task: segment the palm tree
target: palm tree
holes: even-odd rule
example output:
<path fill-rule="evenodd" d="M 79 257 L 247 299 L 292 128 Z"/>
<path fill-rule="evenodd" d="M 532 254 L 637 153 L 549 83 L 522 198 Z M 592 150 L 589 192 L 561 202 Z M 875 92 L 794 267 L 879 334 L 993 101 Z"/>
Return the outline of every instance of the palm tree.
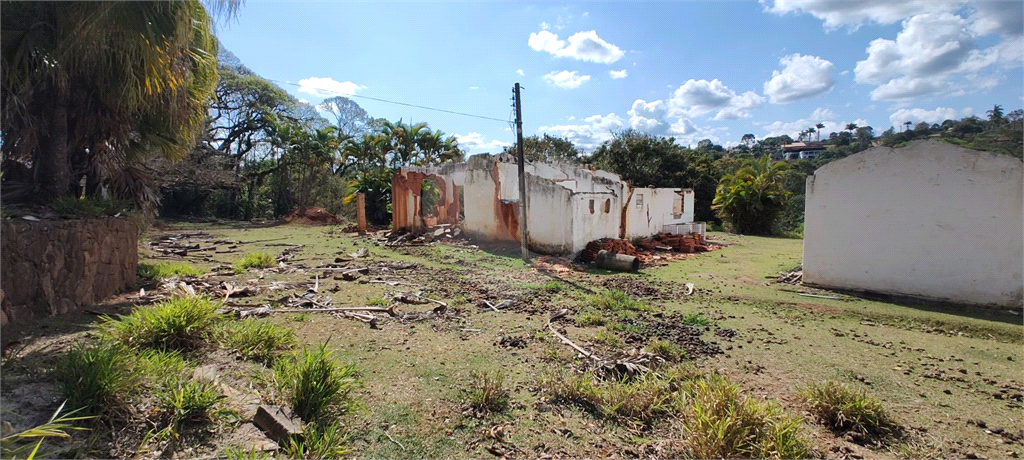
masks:
<path fill-rule="evenodd" d="M 191 150 L 205 123 L 209 99 L 217 82 L 216 40 L 211 31 L 211 18 L 200 1 L 113 2 L 6 2 L 0 22 L 4 41 L 0 128 L 3 133 L 3 157 L 32 164 L 33 181 L 27 191 L 44 203 L 71 193 L 75 175 L 85 172 L 91 179 L 88 183 L 108 185 L 120 198 L 132 198 L 144 209 L 152 210 L 158 199 L 150 178 L 137 165 L 153 153 L 176 160 Z M 213 5 L 233 12 L 238 2 L 222 1 Z M 5 198 L 25 198 L 7 194 Z"/>
<path fill-rule="evenodd" d="M 905 130 L 909 131 L 909 130 L 913 123 L 911 121 L 907 121 L 902 125 L 905 125 Z"/>
<path fill-rule="evenodd" d="M 850 132 L 852 134 L 858 127 L 859 126 L 855 123 L 849 123 L 845 125 L 845 130 Z"/>
<path fill-rule="evenodd" d="M 1001 105 L 996 104 L 998 105 L 994 105 L 993 109 L 986 111 L 989 116 L 989 122 L 1001 121 L 1003 118 L 1003 110 Z"/>
<path fill-rule="evenodd" d="M 817 141 L 821 142 L 820 141 L 820 137 L 821 129 L 822 129 L 826 126 L 822 123 L 818 123 L 814 126 L 817 128 Z"/>
<path fill-rule="evenodd" d="M 772 162 L 768 156 L 763 156 L 756 160 L 747 160 L 744 165 L 733 174 L 723 176 L 718 185 L 712 207 L 717 213 L 734 231 L 744 234 L 769 234 L 775 221 L 784 208 L 787 194 L 784 186 L 785 172 L 788 167 L 786 162 Z"/>

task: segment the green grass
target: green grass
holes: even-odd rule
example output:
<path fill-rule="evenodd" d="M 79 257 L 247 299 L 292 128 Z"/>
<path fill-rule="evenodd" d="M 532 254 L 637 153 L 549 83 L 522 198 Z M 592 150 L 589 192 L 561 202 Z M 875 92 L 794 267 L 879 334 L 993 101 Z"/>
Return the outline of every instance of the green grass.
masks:
<path fill-rule="evenodd" d="M 602 326 L 606 324 L 606 320 L 604 316 L 591 308 L 587 308 L 576 315 L 575 320 L 577 325 L 581 327 L 594 326 Z"/>
<path fill-rule="evenodd" d="M 630 311 L 645 311 L 652 312 L 657 310 L 619 290 L 612 289 L 598 294 L 587 297 L 586 304 L 601 311 L 618 312 L 625 310 Z"/>
<path fill-rule="evenodd" d="M 618 335 L 608 330 L 599 330 L 593 338 L 593 342 L 605 345 L 614 348 L 620 348 L 624 346 L 624 343 Z"/>
<path fill-rule="evenodd" d="M 703 327 L 707 326 L 711 324 L 711 320 L 709 318 L 699 314 L 688 314 L 683 317 L 682 323 L 689 326 L 696 327 Z"/>
<path fill-rule="evenodd" d="M 79 345 L 71 349 L 60 359 L 56 372 L 56 382 L 66 400 L 66 406 L 75 410 L 81 410 L 82 415 L 113 415 L 126 409 L 137 387 L 139 373 L 132 364 L 130 353 L 121 346 L 113 343 L 102 342 L 98 344 Z"/>
<path fill-rule="evenodd" d="M 686 359 L 687 355 L 686 351 L 673 342 L 668 340 L 658 339 L 654 339 L 649 342 L 646 348 L 650 352 L 670 363 L 680 362 Z"/>
<path fill-rule="evenodd" d="M 204 297 L 193 296 L 170 299 L 149 307 L 139 307 L 130 314 L 116 319 L 105 317 L 101 328 L 105 337 L 136 349 L 145 348 L 164 350 L 192 351 L 206 345 L 213 337 L 216 332 L 220 317 L 215 311 L 217 307 Z"/>
<path fill-rule="evenodd" d="M 666 378 L 652 375 L 643 375 L 627 382 L 598 380 L 593 371 L 581 374 L 563 372 L 542 378 L 539 385 L 553 401 L 576 404 L 596 416 L 613 420 L 626 426 L 643 428 L 655 422 L 669 417 L 679 411 L 680 398 L 675 390 L 676 382 Z"/>
<path fill-rule="evenodd" d="M 350 452 L 347 446 L 348 436 L 341 422 L 337 420 L 322 426 L 316 424 L 307 425 L 302 440 L 292 438 L 281 450 L 284 458 L 301 459 L 340 459 Z"/>
<path fill-rule="evenodd" d="M 206 273 L 203 269 L 184 263 L 161 262 L 154 264 L 140 263 L 137 270 L 138 278 L 145 280 L 152 280 L 157 281 L 177 277 L 196 277 Z"/>
<path fill-rule="evenodd" d="M 381 306 L 386 307 L 390 302 L 381 296 L 377 297 L 372 297 L 367 300 L 367 306 Z"/>
<path fill-rule="evenodd" d="M 505 384 L 506 377 L 503 371 L 497 371 L 488 373 L 475 373 L 473 376 L 473 381 L 468 390 L 468 399 L 470 408 L 476 411 L 485 413 L 490 412 L 498 413 L 503 412 L 508 408 L 510 400 L 510 394 Z"/>
<path fill-rule="evenodd" d="M 51 203 L 51 207 L 56 213 L 66 217 L 87 218 L 100 218 L 113 216 L 119 213 L 127 213 L 131 208 L 131 202 L 123 200 L 110 200 L 95 196 L 89 196 L 82 198 L 71 196 L 63 196 L 58 198 Z"/>
<path fill-rule="evenodd" d="M 174 378 L 182 375 L 190 366 L 181 353 L 176 350 L 167 350 L 141 349 L 132 354 L 133 364 L 138 371 L 141 377 L 148 382 L 162 382 L 170 378 Z"/>
<path fill-rule="evenodd" d="M 215 383 L 205 380 L 191 380 L 180 378 L 170 378 L 157 394 L 158 408 L 172 433 L 178 433 L 183 426 L 194 426 L 211 422 L 218 412 L 215 408 L 224 397 Z"/>
<path fill-rule="evenodd" d="M 64 402 L 57 409 L 47 422 L 21 431 L 5 434 L 0 439 L 0 448 L 3 458 L 18 458 L 23 456 L 29 460 L 37 457 L 44 458 L 60 458 L 57 453 L 40 449 L 44 442 L 51 439 L 67 439 L 71 437 L 69 432 L 86 430 L 86 428 L 75 426 L 75 424 L 91 418 L 87 416 L 75 415 L 78 411 L 63 412 L 67 401 Z"/>
<path fill-rule="evenodd" d="M 821 423 L 834 432 L 839 433 L 851 432 L 873 440 L 877 440 L 896 435 L 901 431 L 900 426 L 889 414 L 879 401 L 868 395 L 863 389 L 859 390 L 852 389 L 846 385 L 827 379 L 824 383 L 810 385 L 799 393 L 807 405 L 812 415 Z"/>
<path fill-rule="evenodd" d="M 260 252 L 252 252 L 246 254 L 242 260 L 235 263 L 234 268 L 235 273 L 242 273 L 250 268 L 271 268 L 276 266 L 277 264 L 274 257 L 268 253 Z"/>
<path fill-rule="evenodd" d="M 687 413 L 675 429 L 677 437 L 671 457 L 684 458 L 806 458 L 810 452 L 807 442 L 801 433 L 801 420 L 785 414 L 778 405 L 770 401 L 762 401 L 742 395 L 738 386 L 715 373 L 689 382 L 683 391 L 688 394 Z"/>
<path fill-rule="evenodd" d="M 350 364 L 346 365 L 339 363 L 328 349 L 326 342 L 313 349 L 305 349 L 287 359 L 279 359 L 274 362 L 275 381 L 279 390 L 293 410 L 306 423 L 320 423 L 331 418 L 346 413 L 355 407 L 355 403 L 349 395 L 358 382 L 355 367 Z"/>
<path fill-rule="evenodd" d="M 229 324 L 227 329 L 226 342 L 228 349 L 236 353 L 242 358 L 262 363 L 271 363 L 279 352 L 291 349 L 298 343 L 294 331 L 288 328 L 280 326 L 267 320 L 250 318 Z"/>

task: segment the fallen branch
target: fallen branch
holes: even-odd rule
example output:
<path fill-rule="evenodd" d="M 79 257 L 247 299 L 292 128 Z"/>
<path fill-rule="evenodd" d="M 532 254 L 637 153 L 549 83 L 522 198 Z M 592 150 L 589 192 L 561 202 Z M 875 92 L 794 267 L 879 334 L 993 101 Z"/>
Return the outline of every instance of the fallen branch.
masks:
<path fill-rule="evenodd" d="M 398 445 L 402 450 L 406 449 L 404 445 L 403 445 L 392 437 L 388 432 L 387 430 L 383 430 L 384 433 L 388 438 L 390 440 L 394 443 Z"/>
<path fill-rule="evenodd" d="M 553 327 L 552 321 L 566 315 L 568 311 L 564 309 L 557 312 L 550 317 L 547 323 L 548 329 L 560 339 L 564 344 L 568 345 L 586 357 L 599 362 L 603 361 L 603 360 L 580 346 L 576 344 L 560 333 Z"/>

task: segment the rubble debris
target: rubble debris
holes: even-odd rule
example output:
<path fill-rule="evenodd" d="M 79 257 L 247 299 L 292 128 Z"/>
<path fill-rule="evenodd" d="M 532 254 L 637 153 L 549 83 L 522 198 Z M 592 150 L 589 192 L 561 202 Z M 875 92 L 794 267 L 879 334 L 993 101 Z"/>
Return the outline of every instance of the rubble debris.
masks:
<path fill-rule="evenodd" d="M 280 445 L 286 445 L 296 438 L 300 439 L 303 435 L 300 419 L 287 408 L 282 406 L 260 405 L 257 410 L 252 422 L 262 430 L 272 439 Z"/>
<path fill-rule="evenodd" d="M 655 254 L 655 252 L 670 252 L 686 254 L 709 251 L 714 249 L 718 246 L 706 241 L 699 232 L 682 235 L 663 233 L 639 240 L 636 246 L 626 240 L 621 239 L 607 238 L 591 241 L 582 252 L 580 256 L 581 261 L 591 263 L 597 260 L 598 253 L 603 250 L 612 253 L 634 256 L 640 259 L 642 263 L 647 264 L 655 260 L 660 260 L 661 256 Z"/>
<path fill-rule="evenodd" d="M 798 266 L 795 268 L 787 272 L 780 272 L 780 276 L 776 280 L 777 283 L 783 283 L 787 284 L 798 285 L 802 283 L 802 266 Z"/>
<path fill-rule="evenodd" d="M 362 248 L 357 251 L 353 253 L 347 254 L 353 259 L 357 259 L 365 257 L 367 257 L 370 255 L 370 251 L 366 248 Z"/>
<path fill-rule="evenodd" d="M 285 221 L 291 223 L 300 223 L 310 225 L 339 225 L 344 223 L 334 215 L 319 207 L 301 207 L 284 218 Z"/>

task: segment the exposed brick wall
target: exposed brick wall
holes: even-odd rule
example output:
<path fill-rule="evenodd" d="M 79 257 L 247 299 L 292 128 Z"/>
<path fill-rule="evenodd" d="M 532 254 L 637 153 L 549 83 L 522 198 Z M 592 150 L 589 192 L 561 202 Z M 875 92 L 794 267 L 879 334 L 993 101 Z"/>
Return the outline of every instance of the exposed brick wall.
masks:
<path fill-rule="evenodd" d="M 123 218 L 31 222 L 22 220 L 4 221 L 0 229 L 0 324 L 27 318 L 62 314 L 101 300 L 135 285 L 138 256 L 137 250 L 139 230 L 136 222 Z"/>

